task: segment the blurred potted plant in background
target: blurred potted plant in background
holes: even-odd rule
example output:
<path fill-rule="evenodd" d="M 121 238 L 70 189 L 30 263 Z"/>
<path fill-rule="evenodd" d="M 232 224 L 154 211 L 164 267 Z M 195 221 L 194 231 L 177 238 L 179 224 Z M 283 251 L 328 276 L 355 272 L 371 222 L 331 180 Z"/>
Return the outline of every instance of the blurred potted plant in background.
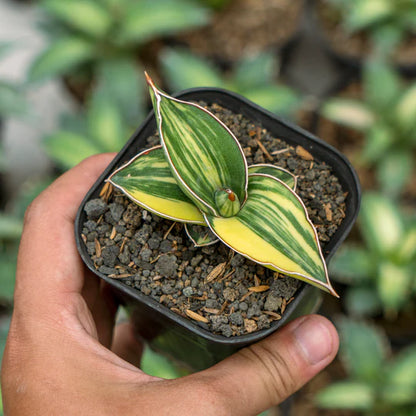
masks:
<path fill-rule="evenodd" d="M 389 320 L 394 320 L 402 310 L 411 307 L 416 295 L 416 218 L 406 216 L 400 211 L 400 207 L 387 198 L 377 193 L 369 193 L 364 195 L 359 220 L 359 226 L 364 244 L 346 243 L 334 257 L 330 269 L 330 273 L 334 280 L 349 285 L 345 298 L 346 308 L 350 314 L 362 316 L 376 316 L 382 312 Z"/>
<path fill-rule="evenodd" d="M 14 283 L 15 265 L 17 257 L 17 249 L 20 238 L 22 227 L 22 219 L 9 204 L 4 209 L 4 205 L 8 202 L 3 188 L 1 191 L 1 204 L 3 209 L 0 212 L 0 309 L 6 309 L 10 307 L 14 289 Z M 29 114 L 29 108 L 23 93 L 23 86 L 7 80 L 0 80 L 0 129 L 3 122 L 7 119 L 13 117 L 27 117 Z M 6 157 L 0 142 L 0 172 L 2 176 L 7 166 Z M 2 57 L 13 48 L 12 43 L 0 43 L 0 57 Z"/>
<path fill-rule="evenodd" d="M 65 114 L 62 118 L 59 130 L 55 131 L 44 138 L 44 147 L 47 153 L 58 166 L 63 169 L 68 169 L 74 166 L 87 157 L 97 153 L 110 152 L 117 152 L 122 148 L 130 132 L 129 124 L 126 115 L 122 110 L 123 106 L 119 105 L 111 92 L 102 84 L 95 89 L 87 103 L 85 111 L 81 111 L 77 114 Z"/>
<path fill-rule="evenodd" d="M 386 338 L 378 328 L 365 323 L 344 318 L 339 323 L 338 327 L 341 339 L 340 357 L 348 374 L 348 378 L 334 383 L 321 390 L 314 399 L 320 408 L 334 409 L 353 410 L 363 415 L 377 415 L 414 416 L 416 403 L 416 344 L 415 344 L 391 357 L 390 347 Z"/>
<path fill-rule="evenodd" d="M 210 18 L 210 11 L 200 3 L 184 0 L 136 0 L 67 0 L 63 2 L 59 0 L 44 0 L 39 4 L 48 17 L 43 23 L 43 27 L 50 39 L 50 44 L 37 58 L 30 69 L 29 76 L 32 81 L 58 76 L 66 75 L 69 83 L 83 99 L 92 79 L 102 71 L 106 73 L 110 71 L 112 77 L 120 75 L 121 79 L 114 79 L 116 85 L 123 81 L 123 73 L 119 74 L 114 68 L 120 65 L 127 71 L 134 72 L 140 65 L 140 53 L 145 45 L 151 41 L 206 24 Z M 136 88 L 136 96 L 143 97 L 144 85 L 135 83 L 130 88 Z"/>
<path fill-rule="evenodd" d="M 205 27 L 196 29 L 178 36 L 179 40 L 185 43 L 193 52 L 210 58 L 221 64 L 233 64 L 247 54 L 257 54 L 268 48 L 273 50 L 277 53 L 290 51 L 300 38 L 302 30 L 302 20 L 305 2 L 304 0 L 241 0 L 225 1 L 227 7 L 223 6 L 225 0 L 198 0 L 207 4 L 221 3 L 221 7 L 213 17 L 209 25 Z"/>
<path fill-rule="evenodd" d="M 23 93 L 23 87 L 11 81 L 5 80 L 0 80 L 0 127 L 1 129 L 2 120 L 9 117 L 20 117 L 28 115 L 29 109 Z M 7 42 L 0 42 L 0 59 L 2 58 L 12 49 L 13 45 Z M 2 156 L 0 156 L 0 164 L 3 164 Z"/>
<path fill-rule="evenodd" d="M 326 44 L 337 58 L 358 66 L 371 51 L 378 51 L 402 68 L 406 72 L 415 74 L 416 68 L 416 62 L 414 52 L 416 40 L 416 3 L 412 0 L 361 0 L 357 1 L 345 0 L 321 0 L 314 2 L 317 19 L 322 27 Z"/>
<path fill-rule="evenodd" d="M 277 83 L 276 79 L 279 71 L 277 59 L 271 51 L 264 52 L 257 55 L 244 57 L 235 63 L 232 70 L 225 74 L 209 60 L 184 49 L 166 49 L 161 52 L 160 58 L 163 75 L 171 89 L 179 90 L 196 87 L 202 85 L 223 88 L 236 92 L 270 111 L 290 118 L 294 118 L 302 103 L 301 97 L 292 88 Z"/>
<path fill-rule="evenodd" d="M 322 116 L 339 124 L 347 126 L 362 133 L 364 138 L 364 144 L 358 156 L 357 164 L 366 167 L 374 167 L 377 180 L 382 191 L 391 196 L 397 197 L 409 182 L 413 172 L 414 162 L 414 150 L 416 146 L 416 83 L 405 84 L 391 67 L 378 60 L 371 60 L 366 65 L 363 76 L 362 99 L 330 98 L 324 103 L 321 109 Z"/>

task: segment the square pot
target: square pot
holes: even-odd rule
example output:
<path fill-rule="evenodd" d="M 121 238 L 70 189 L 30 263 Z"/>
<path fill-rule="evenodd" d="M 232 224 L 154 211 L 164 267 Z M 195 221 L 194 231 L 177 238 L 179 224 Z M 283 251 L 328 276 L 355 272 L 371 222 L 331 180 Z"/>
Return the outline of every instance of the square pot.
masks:
<path fill-rule="evenodd" d="M 77 246 L 82 259 L 91 271 L 109 284 L 120 301 L 128 309 L 138 334 L 146 340 L 152 348 L 196 370 L 207 368 L 243 347 L 261 340 L 295 318 L 316 311 L 322 296 L 322 291 L 306 283 L 302 283 L 296 294 L 295 298 L 287 307 L 281 320 L 273 322 L 269 328 L 248 334 L 229 338 L 211 333 L 185 318 L 176 314 L 168 308 L 134 288 L 126 285 L 99 272 L 95 269 L 81 236 L 83 225 L 86 219 L 84 207 L 89 200 L 98 197 L 104 181 L 120 165 L 129 160 L 146 147 L 146 139 L 157 131 L 153 110 L 143 123 L 106 169 L 84 198 L 78 212 L 75 224 L 75 233 Z M 335 149 L 309 133 L 265 110 L 235 93 L 215 88 L 196 88 L 179 93 L 175 97 L 188 101 L 203 101 L 209 104 L 216 103 L 237 113 L 243 114 L 246 118 L 263 126 L 273 135 L 282 139 L 293 146 L 300 145 L 315 157 L 330 166 L 334 175 L 337 176 L 344 191 L 349 193 L 346 199 L 346 215 L 336 232 L 322 249 L 327 262 L 348 234 L 358 214 L 360 199 L 360 187 L 356 173 L 346 158 Z"/>

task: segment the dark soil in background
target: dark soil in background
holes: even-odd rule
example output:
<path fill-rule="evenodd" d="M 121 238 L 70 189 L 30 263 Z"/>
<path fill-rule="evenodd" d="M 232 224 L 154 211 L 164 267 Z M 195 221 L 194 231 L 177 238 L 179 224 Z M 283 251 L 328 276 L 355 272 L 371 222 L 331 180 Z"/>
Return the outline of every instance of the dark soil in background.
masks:
<path fill-rule="evenodd" d="M 233 62 L 248 54 L 256 54 L 269 47 L 283 47 L 298 31 L 303 8 L 303 0 L 233 0 L 226 9 L 214 16 L 213 21 L 208 27 L 196 30 L 181 37 L 181 38 L 190 48 L 196 52 L 223 62 Z"/>
<path fill-rule="evenodd" d="M 326 40 L 335 52 L 355 59 L 363 60 L 368 56 L 371 49 L 371 41 L 369 36 L 363 31 L 352 34 L 347 33 L 341 22 L 342 20 L 340 13 L 332 6 L 328 0 L 318 0 L 315 7 L 318 21 L 322 28 Z M 416 33 L 409 33 L 400 44 L 394 54 L 394 61 L 399 65 L 410 65 L 416 63 Z"/>
<path fill-rule="evenodd" d="M 221 243 L 196 249 L 185 233 L 182 224 L 163 219 L 146 211 L 115 191 L 102 193 L 102 198 L 89 201 L 85 207 L 88 218 L 83 227 L 83 238 L 95 267 L 103 274 L 122 280 L 125 284 L 134 287 L 179 314 L 191 319 L 198 325 L 214 333 L 228 337 L 256 331 L 270 326 L 274 320 L 279 320 L 301 284 L 298 280 L 280 275 L 237 254 Z M 345 195 L 337 179 L 326 164 L 315 160 L 301 148 L 294 148 L 244 117 L 214 104 L 208 108 L 228 125 L 241 142 L 249 164 L 269 162 L 287 169 L 298 176 L 297 192 L 307 206 L 309 215 L 317 230 L 324 250 L 325 244 L 335 232 L 345 215 Z M 157 134 L 148 139 L 149 148 L 159 143 L 159 138 Z"/>

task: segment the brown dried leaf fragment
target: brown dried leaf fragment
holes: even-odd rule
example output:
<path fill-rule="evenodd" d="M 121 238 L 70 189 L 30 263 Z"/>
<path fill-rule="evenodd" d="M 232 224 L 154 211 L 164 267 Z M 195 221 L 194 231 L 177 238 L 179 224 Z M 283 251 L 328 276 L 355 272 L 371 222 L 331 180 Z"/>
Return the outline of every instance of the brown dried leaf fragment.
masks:
<path fill-rule="evenodd" d="M 114 225 L 113 228 L 109 238 L 111 239 L 109 240 L 113 240 L 115 238 L 116 234 L 116 229 Z"/>
<path fill-rule="evenodd" d="M 219 313 L 220 313 L 220 314 L 224 312 L 228 305 L 228 301 L 225 301 L 222 306 Z"/>
<path fill-rule="evenodd" d="M 273 320 L 279 320 L 283 317 L 281 315 L 275 312 L 269 311 L 263 311 L 263 313 L 268 315 L 272 317 Z"/>
<path fill-rule="evenodd" d="M 208 275 L 205 282 L 209 283 L 222 276 L 225 271 L 226 267 L 226 262 L 225 262 L 218 264 Z"/>
<path fill-rule="evenodd" d="M 203 316 L 198 314 L 199 313 L 194 312 L 191 310 L 187 309 L 185 312 L 187 316 L 196 321 L 205 323 L 209 323 L 209 320 Z"/>
<path fill-rule="evenodd" d="M 108 202 L 109 199 L 112 194 L 113 190 L 113 187 L 111 183 L 109 182 L 105 182 L 105 183 L 99 194 L 100 198 L 102 199 L 106 202 Z"/>
<path fill-rule="evenodd" d="M 171 308 L 170 309 L 170 310 L 179 315 L 185 317 L 185 315 L 179 308 L 173 307 Z"/>
<path fill-rule="evenodd" d="M 126 273 L 122 274 L 112 274 L 107 277 L 110 277 L 114 279 L 120 279 L 130 277 L 132 276 L 132 274 Z"/>
<path fill-rule="evenodd" d="M 97 238 L 96 237 L 94 241 L 95 243 L 95 247 L 96 257 L 101 257 L 102 252 L 100 243 L 99 242 Z"/>
<path fill-rule="evenodd" d="M 270 286 L 266 285 L 259 285 L 261 286 L 256 286 L 250 287 L 247 289 L 251 292 L 259 293 L 264 292 L 270 289 Z"/>
<path fill-rule="evenodd" d="M 225 280 L 235 273 L 235 269 L 232 270 L 222 277 L 220 280 L 221 281 Z"/>
<path fill-rule="evenodd" d="M 273 158 L 265 147 L 260 140 L 261 138 L 261 129 L 259 126 L 257 129 L 257 135 L 256 139 L 255 139 L 258 145 L 262 152 L 266 157 L 269 161 L 273 161 Z"/>
<path fill-rule="evenodd" d="M 301 146 L 299 144 L 296 148 L 296 154 L 302 158 L 302 159 L 311 161 L 315 159 L 314 158 L 311 153 L 310 153 L 305 149 Z"/>
<path fill-rule="evenodd" d="M 242 299 L 241 297 L 240 302 L 246 301 L 244 300 L 246 299 L 254 292 L 250 292 L 250 291 L 248 292 L 242 296 Z"/>
<path fill-rule="evenodd" d="M 167 238 L 172 230 L 176 223 L 174 221 L 163 237 L 163 240 L 167 239 Z"/>
<path fill-rule="evenodd" d="M 326 218 L 329 222 L 331 222 L 333 217 L 332 216 L 331 204 L 329 203 L 323 205 L 324 207 Z"/>
<path fill-rule="evenodd" d="M 122 242 L 122 244 L 121 244 L 119 253 L 121 254 L 123 251 L 126 243 L 128 239 L 129 238 L 125 237 Z"/>
<path fill-rule="evenodd" d="M 203 307 L 205 308 L 203 308 L 205 312 L 212 314 L 216 314 L 215 315 L 219 314 L 220 310 L 218 309 Z"/>
<path fill-rule="evenodd" d="M 286 148 L 278 150 L 272 152 L 271 154 L 274 155 L 276 155 L 288 152 L 289 150 L 290 152 L 290 148 Z"/>
<path fill-rule="evenodd" d="M 281 313 L 283 314 L 285 311 L 287 304 L 287 302 L 285 298 L 282 298 Z"/>

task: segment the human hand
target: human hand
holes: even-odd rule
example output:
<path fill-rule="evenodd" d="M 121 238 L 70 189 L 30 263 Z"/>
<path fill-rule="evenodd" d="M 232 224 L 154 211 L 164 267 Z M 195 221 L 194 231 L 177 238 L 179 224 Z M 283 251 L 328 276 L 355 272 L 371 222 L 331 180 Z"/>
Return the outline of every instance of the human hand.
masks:
<path fill-rule="evenodd" d="M 114 328 L 114 318 L 117 307 L 106 286 L 86 270 L 77 252 L 74 237 L 74 221 L 77 209 L 87 191 L 111 159 L 112 155 L 99 155 L 88 159 L 59 178 L 32 203 L 27 212 L 19 253 L 13 315 L 2 367 L 1 377 L 5 414 L 9 416 L 100 415 L 228 415 L 255 415 L 268 408 L 279 403 L 298 389 L 332 361 L 338 348 L 338 337 L 332 323 L 317 315 L 299 318 L 263 341 L 242 350 L 207 370 L 174 380 L 165 380 L 147 375 L 138 368 L 142 347 L 135 339 L 128 323 Z"/>

